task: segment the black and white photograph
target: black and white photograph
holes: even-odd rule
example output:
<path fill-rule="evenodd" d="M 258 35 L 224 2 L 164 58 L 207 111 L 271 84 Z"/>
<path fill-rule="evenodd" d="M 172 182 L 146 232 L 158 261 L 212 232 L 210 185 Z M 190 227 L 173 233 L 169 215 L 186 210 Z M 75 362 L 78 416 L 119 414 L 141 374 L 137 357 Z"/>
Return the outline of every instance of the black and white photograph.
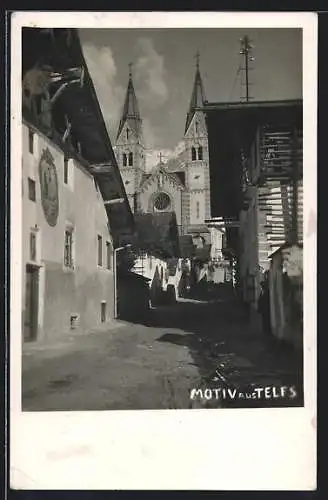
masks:
<path fill-rule="evenodd" d="M 230 30 L 91 30 L 22 28 L 23 235 L 24 284 L 23 319 L 24 332 L 22 386 L 23 410 L 101 410 L 212 407 L 287 406 L 302 405 L 303 278 L 302 269 L 302 46 L 300 29 Z"/>
<path fill-rule="evenodd" d="M 16 88 L 21 102 L 21 291 L 19 299 L 21 306 L 21 412 L 93 412 L 127 410 L 222 410 L 304 408 L 304 357 L 303 240 L 316 231 L 315 213 L 304 222 L 303 169 L 317 167 L 304 163 L 303 130 L 303 27 L 189 27 L 99 27 L 57 26 L 49 12 L 47 26 L 28 23 L 21 28 L 21 80 Z"/>

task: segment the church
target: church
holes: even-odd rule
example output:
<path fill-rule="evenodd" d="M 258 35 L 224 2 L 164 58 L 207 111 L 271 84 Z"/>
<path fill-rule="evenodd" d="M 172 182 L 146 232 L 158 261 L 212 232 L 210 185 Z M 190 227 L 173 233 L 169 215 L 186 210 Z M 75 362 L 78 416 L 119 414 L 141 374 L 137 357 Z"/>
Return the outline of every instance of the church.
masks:
<path fill-rule="evenodd" d="M 193 237 L 194 241 L 200 238 L 205 243 L 210 243 L 210 233 L 204 221 L 210 218 L 210 186 L 208 140 L 204 113 L 200 110 L 205 102 L 205 93 L 200 71 L 198 56 L 195 75 L 189 107 L 186 117 L 182 151 L 176 156 L 165 162 L 161 160 L 149 172 L 146 167 L 146 145 L 143 133 L 142 120 L 134 87 L 132 73 L 130 69 L 127 89 L 122 114 L 119 125 L 114 150 L 129 202 L 133 213 L 146 213 L 175 212 L 180 236 L 189 235 Z"/>

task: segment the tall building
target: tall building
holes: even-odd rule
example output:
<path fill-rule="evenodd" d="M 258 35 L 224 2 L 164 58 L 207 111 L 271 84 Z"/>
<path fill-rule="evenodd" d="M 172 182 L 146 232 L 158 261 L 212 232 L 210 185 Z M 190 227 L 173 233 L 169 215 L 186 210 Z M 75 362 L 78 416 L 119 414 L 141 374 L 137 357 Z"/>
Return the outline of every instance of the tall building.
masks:
<path fill-rule="evenodd" d="M 131 69 L 131 64 L 130 67 L 129 78 L 122 115 L 117 133 L 115 151 L 116 157 L 119 165 L 122 178 L 131 208 L 135 212 L 138 210 L 137 205 L 137 193 L 141 184 L 142 177 L 145 173 L 146 164 L 145 163 L 145 147 L 142 130 L 142 122 L 133 83 Z"/>
<path fill-rule="evenodd" d="M 134 88 L 132 74 L 130 68 L 127 90 L 115 146 L 115 153 L 132 211 L 144 213 L 175 212 L 180 235 L 190 234 L 196 237 L 202 236 L 205 244 L 209 242 L 210 234 L 204 222 L 210 215 L 210 188 L 208 143 L 207 132 L 204 113 L 201 109 L 205 102 L 205 92 L 199 66 L 199 56 L 197 56 L 196 71 L 188 110 L 185 125 L 182 151 L 176 156 L 165 162 L 161 159 L 149 172 L 146 168 L 146 151 L 142 128 L 142 121 Z"/>
<path fill-rule="evenodd" d="M 75 29 L 61 29 L 45 30 L 37 28 L 24 28 L 22 33 L 23 65 L 22 78 L 22 291 L 22 320 L 24 341 L 48 340 L 67 335 L 73 329 L 79 328 L 88 330 L 113 319 L 117 300 L 113 250 L 120 245 L 121 239 L 133 234 L 134 228 L 133 219 L 119 171 L 88 70 L 84 60 L 78 33 Z"/>

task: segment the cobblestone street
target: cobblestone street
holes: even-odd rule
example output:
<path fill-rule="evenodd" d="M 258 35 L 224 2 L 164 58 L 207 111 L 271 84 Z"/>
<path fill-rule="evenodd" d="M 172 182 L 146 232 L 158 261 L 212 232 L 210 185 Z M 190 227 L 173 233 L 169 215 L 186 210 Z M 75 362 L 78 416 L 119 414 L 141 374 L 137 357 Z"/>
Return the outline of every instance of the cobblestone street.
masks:
<path fill-rule="evenodd" d="M 276 340 L 249 326 L 243 311 L 229 291 L 219 287 L 217 292 L 208 293 L 201 299 L 180 299 L 177 304 L 152 310 L 150 316 L 144 324 L 117 322 L 99 331 L 76 334 L 53 345 L 29 344 L 24 346 L 22 373 L 23 383 L 23 411 L 85 410 L 159 409 L 233 406 L 237 407 L 256 406 L 293 406 L 302 404 L 302 369 L 301 356 L 286 346 L 280 345 Z M 248 390 L 252 387 L 270 387 L 293 386 L 297 388 L 297 397 L 276 399 L 270 394 L 266 399 L 254 400 L 214 398 L 210 401 L 190 399 L 192 389 L 211 388 Z"/>

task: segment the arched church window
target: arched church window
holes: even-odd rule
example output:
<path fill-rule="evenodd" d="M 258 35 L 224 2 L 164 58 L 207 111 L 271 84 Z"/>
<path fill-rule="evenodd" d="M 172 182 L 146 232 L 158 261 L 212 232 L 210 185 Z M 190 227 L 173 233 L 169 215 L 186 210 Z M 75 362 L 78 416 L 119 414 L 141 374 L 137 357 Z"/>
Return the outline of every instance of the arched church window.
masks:
<path fill-rule="evenodd" d="M 129 154 L 129 166 L 133 166 L 133 154 L 131 151 Z"/>
<path fill-rule="evenodd" d="M 198 149 L 198 160 L 203 160 L 203 149 L 201 145 Z"/>
<path fill-rule="evenodd" d="M 127 166 L 127 157 L 126 153 L 123 153 L 123 166 Z"/>
<path fill-rule="evenodd" d="M 195 161 L 196 159 L 196 151 L 195 147 L 192 147 L 191 151 L 192 157 L 192 161 Z"/>

